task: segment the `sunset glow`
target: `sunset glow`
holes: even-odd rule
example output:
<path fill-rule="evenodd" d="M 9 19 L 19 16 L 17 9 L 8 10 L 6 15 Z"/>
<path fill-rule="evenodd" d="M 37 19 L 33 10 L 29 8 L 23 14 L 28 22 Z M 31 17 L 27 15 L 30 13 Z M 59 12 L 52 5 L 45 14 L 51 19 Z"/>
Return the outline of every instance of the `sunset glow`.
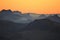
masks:
<path fill-rule="evenodd" d="M 22 12 L 25 13 L 29 12 L 36 13 L 46 13 L 44 14 L 49 13 L 60 13 L 60 0 L 0 0 L 0 10 L 5 9 L 17 10 Z"/>

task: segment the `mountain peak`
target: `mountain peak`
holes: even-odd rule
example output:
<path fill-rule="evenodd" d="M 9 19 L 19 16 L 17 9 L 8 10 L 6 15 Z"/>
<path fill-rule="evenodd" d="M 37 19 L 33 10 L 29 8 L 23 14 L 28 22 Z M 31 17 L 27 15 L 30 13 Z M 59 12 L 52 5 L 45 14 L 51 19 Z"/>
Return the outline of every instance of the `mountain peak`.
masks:
<path fill-rule="evenodd" d="M 17 11 L 13 11 L 13 13 L 21 13 L 23 12 Z"/>
<path fill-rule="evenodd" d="M 55 15 L 50 16 L 46 19 L 48 19 L 52 21 L 60 23 L 60 18 L 57 14 Z"/>
<path fill-rule="evenodd" d="M 5 14 L 12 14 L 12 12 L 9 8 L 9 10 L 6 10 L 4 9 L 0 11 L 0 13 Z"/>

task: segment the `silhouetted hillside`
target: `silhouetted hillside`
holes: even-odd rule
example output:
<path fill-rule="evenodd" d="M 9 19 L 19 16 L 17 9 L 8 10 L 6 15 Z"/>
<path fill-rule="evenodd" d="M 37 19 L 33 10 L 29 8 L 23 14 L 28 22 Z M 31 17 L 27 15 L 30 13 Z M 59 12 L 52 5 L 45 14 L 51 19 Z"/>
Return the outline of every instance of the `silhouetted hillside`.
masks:
<path fill-rule="evenodd" d="M 36 20 L 31 23 L 25 28 L 23 29 L 24 28 L 20 29 L 22 26 L 20 26 L 21 24 L 17 24 L 9 21 L 0 21 L 0 31 L 2 31 L 0 34 L 0 40 L 60 40 L 60 32 L 59 34 L 60 30 L 60 23 L 58 23 L 51 21 L 47 19 L 41 19 L 43 20 L 39 19 L 41 20 Z M 23 25 L 24 27 L 26 26 L 24 25 Z M 59 27 L 59 28 L 58 29 L 58 27 Z M 25 29 L 27 30 L 24 30 Z M 19 32 L 18 33 L 18 31 L 19 31 Z M 18 25 L 19 25 L 19 26 L 18 26 Z"/>
<path fill-rule="evenodd" d="M 3 10 L 0 11 L 0 14 L 6 15 L 10 14 L 9 15 L 13 13 L 10 9 L 8 10 L 3 9 Z"/>
<path fill-rule="evenodd" d="M 54 22 L 60 23 L 60 18 L 56 13 L 55 15 L 47 17 L 47 19 L 48 19 Z"/>
<path fill-rule="evenodd" d="M 60 23 L 55 22 L 48 19 L 39 19 L 41 20 L 36 20 L 32 22 L 29 24 L 28 25 L 26 28 L 26 30 L 32 31 L 36 30 L 45 31 L 58 32 L 60 32 Z"/>
<path fill-rule="evenodd" d="M 19 32 L 24 31 L 21 29 L 26 28 L 24 27 L 28 24 L 16 23 L 10 21 L 0 20 L 0 32 Z"/>

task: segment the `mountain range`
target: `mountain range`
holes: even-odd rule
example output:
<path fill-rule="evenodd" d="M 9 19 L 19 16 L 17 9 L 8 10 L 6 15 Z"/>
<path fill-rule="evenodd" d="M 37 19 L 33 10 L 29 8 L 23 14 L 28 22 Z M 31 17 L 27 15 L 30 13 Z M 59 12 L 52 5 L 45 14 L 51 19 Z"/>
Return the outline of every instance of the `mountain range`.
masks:
<path fill-rule="evenodd" d="M 7 10 L 3 10 L 1 11 L 0 12 L 0 40 L 60 40 L 60 15 L 56 14 L 50 14 L 52 15 L 46 14 L 39 14 L 29 13 L 23 14 L 22 12 L 16 11 Z"/>
<path fill-rule="evenodd" d="M 17 23 L 29 23 L 37 19 L 44 19 L 51 16 L 54 16 L 54 14 L 48 15 L 50 14 L 41 14 L 29 13 L 25 13 L 25 14 L 19 11 L 13 11 L 9 10 L 11 9 L 7 10 L 4 9 L 0 11 L 0 20 L 6 20 L 11 21 Z M 58 15 L 59 18 L 60 15 L 57 14 L 55 15 Z M 53 19 L 53 18 L 52 17 L 52 19 Z M 54 20 L 55 20 L 55 19 L 54 18 Z"/>
<path fill-rule="evenodd" d="M 60 30 L 60 23 L 58 22 L 53 21 L 46 18 L 47 19 L 43 19 L 32 21 L 34 22 L 29 23 L 25 30 L 33 31 L 37 30 L 37 31 L 41 30 L 39 31 L 48 31 L 59 32 Z"/>

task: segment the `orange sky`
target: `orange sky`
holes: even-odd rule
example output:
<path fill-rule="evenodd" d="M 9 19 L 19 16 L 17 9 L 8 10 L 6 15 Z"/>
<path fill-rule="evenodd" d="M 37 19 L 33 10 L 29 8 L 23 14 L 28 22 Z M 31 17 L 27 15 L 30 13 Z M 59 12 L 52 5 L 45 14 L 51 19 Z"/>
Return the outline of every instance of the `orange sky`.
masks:
<path fill-rule="evenodd" d="M 60 13 L 60 0 L 0 0 L 0 10 L 4 9 L 8 9 L 21 11 L 25 13 L 26 12 L 39 13 Z"/>

